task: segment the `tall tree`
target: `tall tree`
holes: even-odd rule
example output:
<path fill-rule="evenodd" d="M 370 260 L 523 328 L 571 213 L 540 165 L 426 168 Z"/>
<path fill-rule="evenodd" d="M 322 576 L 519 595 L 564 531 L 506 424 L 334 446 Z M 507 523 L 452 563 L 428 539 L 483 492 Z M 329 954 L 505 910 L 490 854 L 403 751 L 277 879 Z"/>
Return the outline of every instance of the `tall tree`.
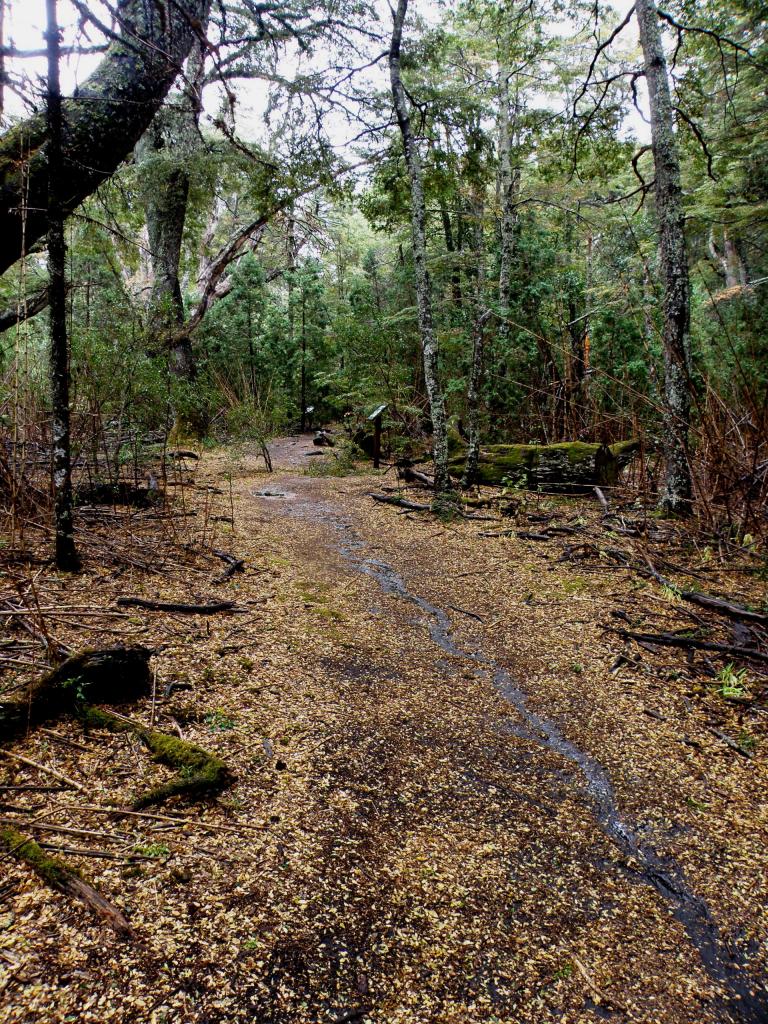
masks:
<path fill-rule="evenodd" d="M 198 33 L 206 0 L 125 0 L 120 5 L 120 36 L 112 41 L 106 55 L 96 71 L 79 87 L 76 95 L 64 103 L 64 126 L 62 154 L 66 185 L 60 199 L 65 216 L 70 213 L 112 173 L 131 150 L 152 119 L 169 90 Z M 47 232 L 46 200 L 48 176 L 45 116 L 32 116 L 0 137 L 0 274 L 21 257 L 23 240 L 28 247 Z M 24 225 L 19 214 L 23 187 L 26 216 Z"/>
<path fill-rule="evenodd" d="M 179 275 L 184 231 L 190 192 L 190 162 L 197 148 L 205 66 L 204 34 L 207 28 L 211 0 L 204 0 L 199 40 L 194 43 L 187 63 L 183 90 L 170 108 L 160 110 L 136 147 L 137 158 L 144 171 L 144 202 L 152 270 L 152 284 L 149 305 L 148 326 L 154 349 L 168 349 L 170 371 L 182 380 L 191 381 L 195 376 L 195 364 L 190 333 L 184 330 L 185 311 Z M 203 425 L 187 415 L 182 419 L 177 413 L 174 434 L 196 436 Z"/>
<path fill-rule="evenodd" d="M 500 207 L 500 222 L 499 226 L 500 248 L 498 293 L 499 303 L 499 317 L 498 338 L 500 351 L 504 352 L 508 344 L 510 333 L 509 325 L 512 285 L 512 264 L 514 256 L 515 214 L 518 196 L 520 176 L 519 167 L 513 167 L 514 140 L 518 107 L 517 98 L 512 106 L 510 92 L 511 71 L 505 58 L 500 63 L 498 75 L 498 101 L 499 105 L 498 126 L 498 157 L 499 161 L 498 180 Z"/>
<path fill-rule="evenodd" d="M 435 505 L 439 506 L 451 489 L 448 465 L 447 423 L 444 397 L 439 377 L 438 362 L 438 346 L 433 317 L 431 280 L 427 266 L 426 247 L 426 211 L 422 169 L 418 147 L 411 121 L 406 93 L 402 82 L 400 60 L 403 27 L 409 0 L 399 0 L 393 19 L 393 30 L 389 55 L 390 82 L 396 116 L 402 139 L 410 186 L 412 245 L 419 325 L 425 383 L 429 401 L 432 424 L 435 495 Z"/>
<path fill-rule="evenodd" d="M 485 293 L 485 176 L 482 156 L 483 138 L 479 118 L 468 134 L 466 162 L 470 191 L 468 206 L 472 252 L 474 265 L 472 269 L 472 351 L 467 396 L 468 432 L 468 450 L 462 481 L 464 488 L 472 485 L 476 481 L 480 451 L 482 389 L 484 372 L 485 348 L 485 324 L 488 317 Z"/>
<path fill-rule="evenodd" d="M 63 126 L 59 71 L 60 49 L 60 33 L 57 15 L 57 0 L 46 0 L 47 24 L 46 32 L 48 64 L 46 121 L 48 138 L 47 146 L 48 178 L 47 198 L 50 335 L 50 369 L 52 400 L 52 459 L 55 525 L 55 558 L 57 569 L 75 572 L 80 566 L 74 540 L 70 432 L 69 366 L 66 314 L 66 289 L 65 274 L 66 254 L 64 224 L 62 146 Z"/>
<path fill-rule="evenodd" d="M 666 475 L 661 500 L 662 509 L 672 513 L 687 514 L 691 510 L 692 484 L 688 451 L 691 409 L 690 290 L 679 155 L 675 136 L 673 108 L 658 13 L 654 0 L 636 0 L 635 8 L 638 21 L 649 97 L 653 156 L 655 171 L 655 202 L 658 220 L 660 263 L 663 287 L 663 323 Z"/>

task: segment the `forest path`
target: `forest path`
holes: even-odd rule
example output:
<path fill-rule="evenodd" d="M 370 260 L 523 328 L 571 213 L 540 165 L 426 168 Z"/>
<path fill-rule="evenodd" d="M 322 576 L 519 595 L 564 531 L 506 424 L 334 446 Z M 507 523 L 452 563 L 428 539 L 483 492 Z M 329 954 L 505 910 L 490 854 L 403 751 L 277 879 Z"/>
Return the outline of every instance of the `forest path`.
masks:
<path fill-rule="evenodd" d="M 273 444 L 276 477 L 239 477 L 236 520 L 241 531 L 251 518 L 254 530 L 295 571 L 303 609 L 296 622 L 303 689 L 320 686 L 324 697 L 303 695 L 315 704 L 307 765 L 291 780 L 289 821 L 305 836 L 291 898 L 308 911 L 300 940 L 274 952 L 284 1006 L 274 1020 L 334 1018 L 385 1021 L 687 1021 L 766 1020 L 764 1004 L 731 961 L 736 936 L 753 933 L 755 864 L 750 878 L 734 878 L 722 868 L 720 831 L 733 827 L 728 820 L 702 827 L 697 802 L 724 796 L 720 752 L 700 760 L 682 740 L 693 727 L 657 680 L 622 681 L 609 671 L 616 653 L 600 628 L 628 582 L 573 573 L 524 540 L 477 538 L 484 524 L 442 524 L 429 517 L 407 517 L 370 501 L 373 478 L 307 476 L 306 466 L 334 459 L 298 437 Z M 739 766 L 728 761 L 733 788 L 744 788 Z"/>
<path fill-rule="evenodd" d="M 116 564 L 95 545 L 81 577 L 48 575 L 38 581 L 52 607 L 100 609 L 109 617 L 86 635 L 97 643 L 140 642 L 153 648 L 160 697 L 131 705 L 130 716 L 216 753 L 232 771 L 233 784 L 213 799 L 162 804 L 160 818 L 124 817 L 138 795 L 171 776 L 128 736 L 91 729 L 70 718 L 20 738 L 13 751 L 75 779 L 83 792 L 40 790 L 50 779 L 31 768 L 4 770 L 19 825 L 67 846 L 67 859 L 128 916 L 136 937 L 123 942 L 77 902 L 54 892 L 20 863 L 4 861 L 0 922 L 0 1022 L 104 1024 L 577 1024 L 753 1024 L 768 1019 L 754 980 L 768 977 L 768 775 L 760 709 L 727 704 L 675 650 L 630 648 L 609 629 L 618 614 L 645 628 L 690 629 L 690 613 L 656 586 L 598 556 L 605 525 L 593 504 L 522 495 L 516 519 L 442 521 L 372 502 L 370 492 L 393 484 L 392 472 L 329 476 L 336 457 L 295 436 L 273 443 L 274 473 L 249 446 L 208 452 L 178 473 L 187 481 L 172 516 L 147 513 L 117 531 L 109 508 L 105 536 L 125 536 L 127 557 L 154 555 L 158 573 Z M 562 559 L 568 533 L 537 542 L 520 536 L 545 517 L 553 524 L 583 519 L 594 555 L 576 562 Z M 140 608 L 116 614 L 116 600 L 125 595 L 168 602 L 232 600 L 236 608 L 216 615 L 183 615 Z M 223 578 L 213 549 L 244 560 L 244 570 Z M 753 736 L 753 757 L 741 756 L 721 738 Z M 56 634 L 81 647 L 83 623 L 67 632 Z M 731 626 L 714 625 L 725 640 Z"/>

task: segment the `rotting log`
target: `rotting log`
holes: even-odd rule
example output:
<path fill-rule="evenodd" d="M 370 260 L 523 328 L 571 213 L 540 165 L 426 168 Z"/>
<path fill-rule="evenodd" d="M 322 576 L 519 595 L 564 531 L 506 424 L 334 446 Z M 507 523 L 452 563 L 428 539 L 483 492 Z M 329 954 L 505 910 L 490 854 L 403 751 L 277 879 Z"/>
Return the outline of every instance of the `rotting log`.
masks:
<path fill-rule="evenodd" d="M 149 662 L 152 650 L 142 646 L 133 646 L 84 651 L 67 659 L 60 665 L 29 685 L 18 699 L 0 703 L 0 740 L 8 740 L 34 726 L 74 711 L 84 702 L 119 704 L 133 702 L 151 693 L 151 677 Z"/>
<path fill-rule="evenodd" d="M 156 761 L 178 770 L 178 774 L 166 783 L 160 785 L 137 797 L 133 804 L 135 810 L 162 803 L 171 797 L 178 796 L 195 799 L 214 795 L 232 783 L 233 777 L 225 763 L 214 754 L 190 742 L 118 717 L 102 709 L 89 707 L 82 710 L 81 716 L 86 726 L 106 729 L 116 733 L 128 732 L 140 739 L 153 755 Z"/>
<path fill-rule="evenodd" d="M 499 485 L 506 484 L 531 490 L 570 492 L 592 491 L 595 486 L 613 486 L 617 484 L 622 469 L 630 463 L 640 448 L 639 440 L 630 440 L 607 445 L 578 442 L 564 442 L 547 445 L 519 444 L 481 445 L 476 482 L 486 485 Z M 450 471 L 457 476 L 464 470 L 465 454 L 452 454 L 449 464 Z"/>
<path fill-rule="evenodd" d="M 0 826 L 0 844 L 10 856 L 25 864 L 50 886 L 85 903 L 120 936 L 127 938 L 134 934 L 129 922 L 121 912 L 80 876 L 78 872 L 59 858 L 50 855 L 33 839 L 20 832 L 12 825 Z"/>

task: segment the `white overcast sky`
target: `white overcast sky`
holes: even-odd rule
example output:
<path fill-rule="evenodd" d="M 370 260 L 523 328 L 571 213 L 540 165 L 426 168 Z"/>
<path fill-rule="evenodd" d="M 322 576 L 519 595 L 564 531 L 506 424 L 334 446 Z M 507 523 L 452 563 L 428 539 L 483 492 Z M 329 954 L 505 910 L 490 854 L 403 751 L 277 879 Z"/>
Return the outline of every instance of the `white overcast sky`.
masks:
<path fill-rule="evenodd" d="M 38 50 L 45 46 L 44 31 L 46 18 L 45 0 L 5 0 L 5 43 L 21 50 Z M 258 125 L 265 102 L 266 91 L 264 83 L 250 81 L 237 83 L 236 90 L 238 101 L 240 132 L 247 137 L 258 136 Z M 99 62 L 99 54 L 64 57 L 61 68 L 62 88 L 65 93 L 71 93 L 77 84 L 85 79 Z M 31 83 L 39 88 L 44 84 L 45 58 L 28 59 L 14 59 L 8 62 L 9 69 L 15 73 L 25 72 Z M 65 43 L 74 43 L 78 17 L 67 0 L 59 0 L 59 19 L 65 29 Z M 412 9 L 434 24 L 441 16 L 438 6 L 428 0 L 415 0 Z M 648 132 L 646 124 L 636 112 L 632 112 L 626 126 L 643 142 L 647 141 Z M 6 114 L 17 116 L 25 112 L 21 100 L 6 88 L 5 104 Z M 109 21 L 108 13 L 99 0 L 91 0 L 89 6 L 103 21 Z M 613 6 L 622 15 L 629 9 L 634 0 L 613 0 Z M 637 29 L 633 23 L 626 31 L 626 45 L 637 41 Z M 219 104 L 215 96 L 209 95 L 206 104 L 207 109 L 215 111 Z M 96 30 L 91 27 L 92 42 L 98 42 Z M 78 42 L 88 46 L 88 40 L 79 37 Z"/>

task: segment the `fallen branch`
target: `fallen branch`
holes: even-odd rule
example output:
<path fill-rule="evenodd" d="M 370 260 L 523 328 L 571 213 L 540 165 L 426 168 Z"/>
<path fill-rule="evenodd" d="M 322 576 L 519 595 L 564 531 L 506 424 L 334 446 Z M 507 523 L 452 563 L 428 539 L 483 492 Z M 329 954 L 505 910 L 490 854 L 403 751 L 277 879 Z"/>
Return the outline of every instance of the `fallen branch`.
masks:
<path fill-rule="evenodd" d="M 134 933 L 128 921 L 122 913 L 91 886 L 81 878 L 77 872 L 60 859 L 47 854 L 40 845 L 11 826 L 2 826 L 0 830 L 0 844 L 5 847 L 9 854 L 29 867 L 50 886 L 85 903 L 122 937 L 133 937 Z"/>
<path fill-rule="evenodd" d="M 39 845 L 44 850 L 49 850 L 74 856 L 89 858 L 102 859 L 123 862 L 150 861 L 156 859 L 150 856 L 130 853 L 118 854 L 105 850 L 89 848 L 81 848 L 61 846 L 47 842 L 40 842 Z"/>
<path fill-rule="evenodd" d="M 267 826 L 257 826 L 244 824 L 237 827 L 210 823 L 196 819 L 172 815 L 139 811 L 123 808 L 115 808 L 79 804 L 71 806 L 67 805 L 67 809 L 96 814 L 136 817 L 184 826 L 189 825 L 214 833 L 221 833 L 240 834 L 244 831 L 263 832 Z"/>
<path fill-rule="evenodd" d="M 37 831 L 47 831 L 67 835 L 72 835 L 121 842 L 131 840 L 132 836 L 127 833 L 110 833 L 99 831 L 62 826 L 33 820 L 24 826 Z M 9 825 L 14 827 L 26 823 L 9 820 L 0 820 L 0 825 Z"/>
<path fill-rule="evenodd" d="M 215 584 L 221 583 L 232 577 L 235 573 L 243 571 L 245 566 L 245 559 L 238 559 L 233 555 L 213 549 L 212 553 L 217 557 L 227 563 L 227 567 L 222 574 L 214 578 L 212 582 Z"/>
<path fill-rule="evenodd" d="M 81 792 L 85 792 L 84 787 L 75 781 L 53 769 L 23 756 L 0 748 L 0 755 L 29 767 L 33 768 L 56 779 L 67 786 Z"/>
<path fill-rule="evenodd" d="M 447 607 L 452 610 L 481 622 L 484 622 L 483 618 L 479 615 L 473 612 L 454 605 L 449 604 Z"/>
<path fill-rule="evenodd" d="M 638 633 L 621 630 L 612 631 L 625 638 L 634 640 L 639 643 L 645 643 L 676 647 L 686 649 L 697 649 L 710 651 L 729 656 L 768 662 L 768 653 L 751 648 L 740 646 L 711 642 L 695 638 L 682 636 L 665 632 L 656 634 L 646 633 Z"/>
<path fill-rule="evenodd" d="M 649 573 L 657 582 L 678 594 L 682 599 L 731 618 L 743 619 L 764 625 L 768 623 L 768 614 L 757 612 L 738 604 L 697 591 L 679 589 L 675 584 L 661 575 L 647 557 L 645 558 Z"/>
<path fill-rule="evenodd" d="M 383 495 L 370 492 L 369 497 L 378 502 L 404 508 L 413 511 L 431 511 L 431 505 L 411 502 L 405 499 L 387 495 Z"/>
<path fill-rule="evenodd" d="M 407 483 L 414 483 L 430 489 L 434 489 L 434 479 L 416 470 L 409 466 L 402 466 L 397 469 L 397 476 Z"/>
<path fill-rule="evenodd" d="M 709 727 L 709 731 L 737 753 L 746 758 L 751 760 L 753 756 L 750 752 L 745 749 L 736 741 L 721 731 L 713 727 Z"/>
<path fill-rule="evenodd" d="M 132 606 L 155 611 L 165 611 L 186 614 L 212 614 L 232 610 L 236 606 L 234 601 L 209 602 L 204 604 L 193 604 L 157 601 L 134 597 L 119 597 L 116 601 L 117 606 L 124 607 Z"/>

